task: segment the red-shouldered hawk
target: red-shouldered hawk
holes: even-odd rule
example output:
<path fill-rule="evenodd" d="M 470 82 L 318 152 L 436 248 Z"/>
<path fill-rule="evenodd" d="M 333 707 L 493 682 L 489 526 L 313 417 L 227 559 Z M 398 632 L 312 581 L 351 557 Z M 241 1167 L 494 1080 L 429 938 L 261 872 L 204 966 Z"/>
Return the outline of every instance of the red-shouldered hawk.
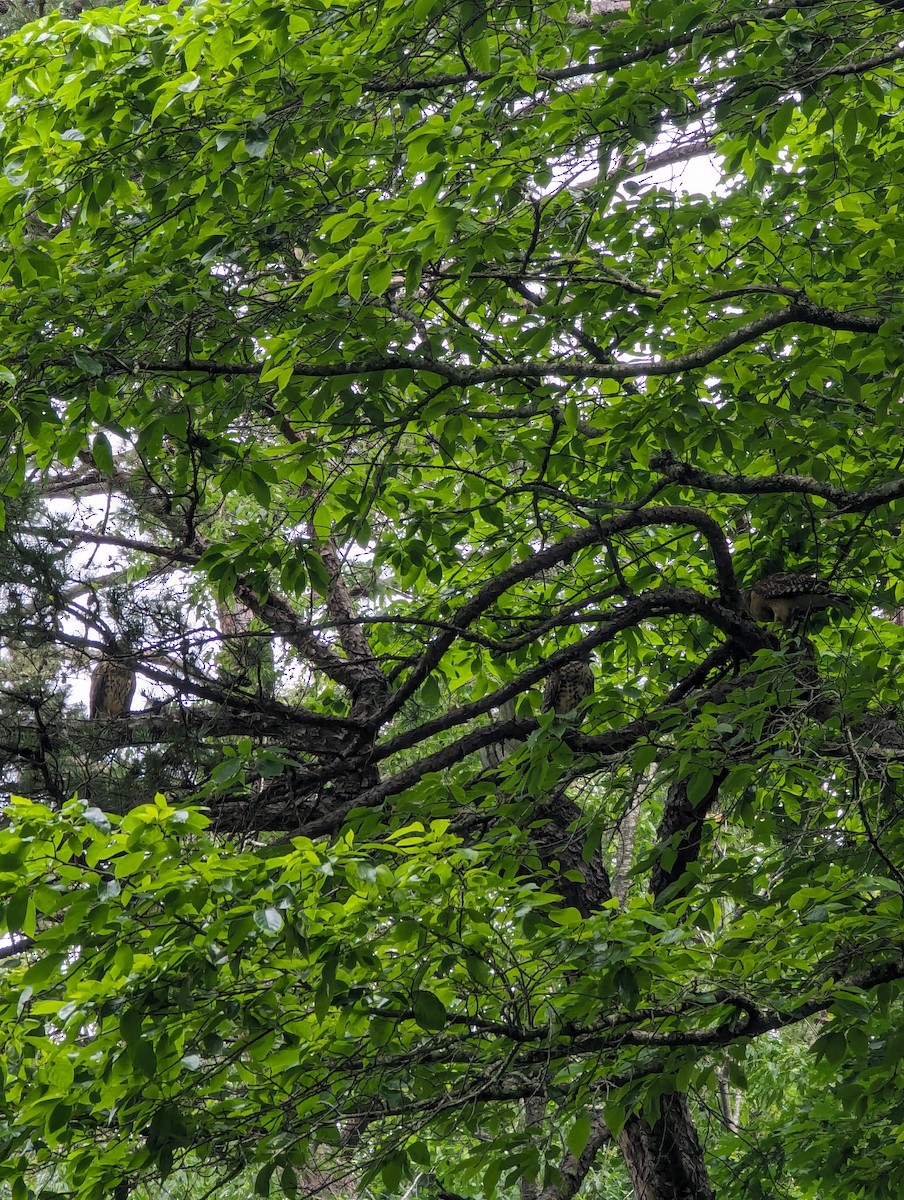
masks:
<path fill-rule="evenodd" d="M 586 652 L 579 657 L 565 664 L 548 677 L 544 689 L 542 707 L 542 712 L 553 711 L 560 715 L 574 711 L 582 701 L 594 692 L 595 680 L 590 664 L 590 653 Z"/>
<path fill-rule="evenodd" d="M 789 571 L 767 575 L 754 584 L 745 594 L 746 605 L 751 616 L 762 622 L 778 621 L 787 628 L 809 612 L 833 607 L 850 608 L 852 603 L 846 595 L 833 591 L 827 582 L 809 574 Z"/>
<path fill-rule="evenodd" d="M 100 717 L 119 717 L 128 712 L 135 688 L 135 671 L 109 655 L 108 650 L 92 671 L 89 696 L 89 715 L 92 719 Z"/>

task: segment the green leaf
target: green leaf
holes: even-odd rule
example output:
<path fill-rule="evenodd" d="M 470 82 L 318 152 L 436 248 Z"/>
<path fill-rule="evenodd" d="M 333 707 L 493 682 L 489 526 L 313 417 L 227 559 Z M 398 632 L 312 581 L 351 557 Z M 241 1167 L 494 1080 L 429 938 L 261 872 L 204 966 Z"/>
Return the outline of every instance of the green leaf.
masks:
<path fill-rule="evenodd" d="M 575 1159 L 580 1159 L 589 1141 L 592 1124 L 590 1114 L 580 1114 L 572 1125 L 566 1137 L 566 1143 L 569 1150 Z"/>
<path fill-rule="evenodd" d="M 272 907 L 267 907 L 254 913 L 254 922 L 261 931 L 268 934 L 274 935 L 280 932 L 283 928 L 284 924 L 284 920 L 281 913 L 276 909 Z"/>
<path fill-rule="evenodd" d="M 369 1027 L 370 1040 L 376 1046 L 384 1046 L 391 1040 L 395 1031 L 395 1023 L 375 1016 L 370 1018 Z"/>
<path fill-rule="evenodd" d="M 113 475 L 115 468 L 115 463 L 110 442 L 104 434 L 98 434 L 94 439 L 92 445 L 92 456 L 99 470 L 106 475 Z"/>
<path fill-rule="evenodd" d="M 628 1114 L 622 1102 L 613 1099 L 604 1103 L 603 1112 L 606 1125 L 613 1138 L 617 1138 L 624 1128 Z"/>
<path fill-rule="evenodd" d="M 368 289 L 374 295 L 380 295 L 386 291 L 392 276 L 392 262 L 383 262 L 378 264 L 370 269 L 368 273 Z"/>
<path fill-rule="evenodd" d="M 246 135 L 243 142 L 246 152 L 250 158 L 255 159 L 265 158 L 270 148 L 270 136 L 266 131 L 259 130 Z"/>
<path fill-rule="evenodd" d="M 711 10 L 707 4 L 684 3 L 677 7 L 672 22 L 672 30 L 676 33 L 683 33 L 701 21 L 706 19 L 710 16 Z"/>
<path fill-rule="evenodd" d="M 31 902 L 29 889 L 24 887 L 16 890 L 7 903 L 5 917 L 6 928 L 12 933 L 26 931 L 29 921 L 28 915 Z"/>
<path fill-rule="evenodd" d="M 88 806 L 84 811 L 83 815 L 85 820 L 96 829 L 103 834 L 109 834 L 112 828 L 110 820 L 103 811 L 98 808 L 93 806 Z"/>
<path fill-rule="evenodd" d="M 98 377 L 102 375 L 104 371 L 104 367 L 102 362 L 86 351 L 77 349 L 73 351 L 73 359 L 78 367 L 87 375 L 93 377 Z"/>
<path fill-rule="evenodd" d="M 842 1030 L 829 1029 L 829 1031 L 817 1039 L 813 1045 L 814 1052 L 824 1057 L 831 1066 L 840 1066 L 847 1059 L 847 1042 Z"/>
<path fill-rule="evenodd" d="M 447 1011 L 441 1000 L 431 992 L 423 990 L 416 990 L 412 997 L 414 1016 L 418 1025 L 429 1032 L 440 1032 L 444 1027 L 447 1020 Z"/>
<path fill-rule="evenodd" d="M 253 1189 L 256 1196 L 269 1197 L 270 1193 L 270 1189 L 271 1179 L 276 1169 L 276 1163 L 272 1162 L 264 1166 L 257 1174 L 254 1181 Z"/>
<path fill-rule="evenodd" d="M 488 983 L 491 977 L 490 967 L 483 958 L 470 954 L 466 956 L 465 963 L 468 973 L 475 982 L 480 984 L 484 984 Z"/>
<path fill-rule="evenodd" d="M 787 130 L 796 112 L 796 103 L 792 98 L 783 102 L 776 111 L 769 123 L 770 136 L 776 141 L 780 141 Z"/>
<path fill-rule="evenodd" d="M 713 787 L 714 777 L 711 771 L 705 770 L 698 770 L 689 780 L 687 784 L 687 796 L 691 805 L 697 805 L 707 796 Z"/>

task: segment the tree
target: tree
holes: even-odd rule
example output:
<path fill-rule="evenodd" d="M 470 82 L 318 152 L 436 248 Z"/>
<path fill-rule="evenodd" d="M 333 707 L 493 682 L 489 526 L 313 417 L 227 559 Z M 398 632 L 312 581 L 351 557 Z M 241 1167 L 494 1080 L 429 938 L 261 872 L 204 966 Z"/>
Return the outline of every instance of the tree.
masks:
<path fill-rule="evenodd" d="M 0 846 L 4 896 L 4 1174 L 14 1195 L 126 1196 L 144 1180 L 203 1170 L 217 1183 L 251 1171 L 258 1194 L 419 1190 L 444 1200 L 482 1195 L 702 1200 L 741 1187 L 745 1196 L 896 1196 L 902 891 L 900 657 L 901 372 L 902 20 L 894 5 L 829 0 L 511 4 L 210 3 L 185 8 L 140 6 L 45 17 L 2 42 L 2 282 L 4 490 L 2 745 L 10 800 Z M 787 630 L 752 620 L 742 590 L 783 569 L 813 573 L 852 603 Z M 131 714 L 92 722 L 65 686 L 112 638 L 141 681 Z M 591 651 L 597 687 L 576 715 L 540 711 L 544 681 Z M 688 191 L 662 174 L 692 160 L 718 168 L 719 188 Z"/>

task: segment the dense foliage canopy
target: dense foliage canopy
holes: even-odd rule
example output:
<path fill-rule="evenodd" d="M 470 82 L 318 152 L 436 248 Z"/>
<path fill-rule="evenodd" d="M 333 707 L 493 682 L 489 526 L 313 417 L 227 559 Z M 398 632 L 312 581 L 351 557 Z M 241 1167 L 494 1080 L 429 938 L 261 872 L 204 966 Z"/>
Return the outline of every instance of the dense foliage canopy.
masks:
<path fill-rule="evenodd" d="M 901 717 L 904 332 L 904 13 L 894 0 L 458 0 L 204 0 L 150 7 L 131 0 L 120 8 L 51 14 L 0 39 L 0 424 L 4 513 L 0 567 L 0 743 L 7 804 L 1 838 L 0 1175 L 15 1196 L 125 1197 L 187 1178 L 195 1196 L 237 1180 L 258 1194 L 401 1195 L 529 1200 L 897 1197 L 904 1119 L 901 1054 L 904 728 Z M 743 590 L 778 570 L 816 574 L 849 599 L 784 626 L 753 621 Z M 588 650 L 596 688 L 574 711 L 540 698 Z M 139 678 L 130 713 L 84 690 L 91 668 Z"/>

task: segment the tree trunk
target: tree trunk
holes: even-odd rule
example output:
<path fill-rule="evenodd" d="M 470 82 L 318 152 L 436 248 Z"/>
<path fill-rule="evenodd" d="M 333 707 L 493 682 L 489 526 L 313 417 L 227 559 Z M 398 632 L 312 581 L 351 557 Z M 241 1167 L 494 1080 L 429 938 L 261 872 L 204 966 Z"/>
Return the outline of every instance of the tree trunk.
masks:
<path fill-rule="evenodd" d="M 630 1177 L 636 1200 L 714 1200 L 715 1194 L 710 1184 L 698 1137 L 684 1096 L 678 1092 L 661 1097 L 660 1117 L 652 1127 L 640 1117 L 630 1117 L 618 1139 Z"/>
<path fill-rule="evenodd" d="M 630 1116 L 618 1140 L 637 1200 L 715 1200 L 697 1133 L 684 1096 L 678 1092 L 661 1097 L 659 1118 L 652 1127 L 642 1116 Z M 581 820 L 581 811 L 574 802 L 562 796 L 545 810 L 550 822 L 536 834 L 536 846 L 545 864 L 557 861 L 562 875 L 556 882 L 566 902 L 588 916 L 613 897 L 610 882 L 599 851 L 584 862 L 582 839 L 573 833 Z M 701 824 L 717 794 L 724 773 L 717 777 L 703 800 L 694 805 L 689 802 L 684 783 L 671 787 L 660 826 L 660 837 L 677 836 L 678 856 L 671 873 L 659 867 L 654 870 L 654 889 L 657 893 L 679 876 L 699 848 Z M 566 872 L 583 877 L 581 882 L 563 877 Z"/>

